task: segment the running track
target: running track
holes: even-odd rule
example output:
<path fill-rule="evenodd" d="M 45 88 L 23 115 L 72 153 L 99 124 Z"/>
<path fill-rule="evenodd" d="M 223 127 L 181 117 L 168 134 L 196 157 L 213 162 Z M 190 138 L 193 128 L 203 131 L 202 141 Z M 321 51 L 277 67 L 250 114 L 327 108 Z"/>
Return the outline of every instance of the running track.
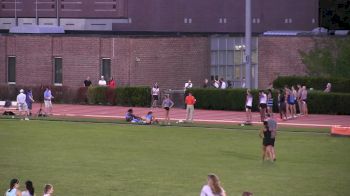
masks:
<path fill-rule="evenodd" d="M 113 106 L 80 105 L 58 104 L 54 104 L 53 115 L 56 116 L 75 117 L 86 118 L 124 119 L 124 116 L 129 107 Z M 350 115 L 317 115 L 313 114 L 308 116 L 303 116 L 285 121 L 282 121 L 278 118 L 279 125 L 291 126 L 314 127 L 330 127 L 334 125 L 350 126 Z M 238 124 L 246 120 L 245 112 L 209 110 L 205 110 L 195 109 L 194 116 L 194 122 L 209 123 Z M 184 120 L 186 117 L 186 113 L 185 109 L 174 108 L 170 112 L 170 116 L 172 120 Z M 150 111 L 150 108 L 133 107 L 135 115 L 141 116 L 145 116 L 148 111 Z M 151 109 L 155 116 L 161 120 L 164 116 L 164 110 L 160 108 Z M 261 124 L 259 121 L 260 118 L 259 113 L 253 113 L 253 124 Z M 33 111 L 34 115 L 39 109 L 41 104 L 33 104 Z M 276 118 L 277 114 L 275 114 Z"/>

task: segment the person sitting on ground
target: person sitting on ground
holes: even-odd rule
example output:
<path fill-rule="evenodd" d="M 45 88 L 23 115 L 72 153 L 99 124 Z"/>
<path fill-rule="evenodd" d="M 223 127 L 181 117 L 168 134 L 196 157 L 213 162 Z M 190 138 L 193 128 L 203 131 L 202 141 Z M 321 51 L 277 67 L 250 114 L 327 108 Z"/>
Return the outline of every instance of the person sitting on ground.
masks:
<path fill-rule="evenodd" d="M 218 177 L 214 174 L 209 174 L 208 177 L 207 184 L 203 186 L 201 191 L 200 196 L 226 196 L 225 190 L 223 188 L 220 184 L 220 181 Z"/>
<path fill-rule="evenodd" d="M 53 187 L 54 186 L 50 184 L 46 184 L 44 187 L 44 195 L 42 196 L 51 196 L 54 191 Z"/>
<path fill-rule="evenodd" d="M 22 196 L 34 196 L 34 189 L 32 181 L 29 180 L 25 182 L 26 187 L 26 191 L 24 191 L 22 192 Z"/>
<path fill-rule="evenodd" d="M 159 122 L 154 116 L 152 111 L 149 111 L 145 117 L 146 121 L 146 124 L 158 124 Z"/>
<path fill-rule="evenodd" d="M 142 119 L 139 117 L 133 114 L 133 109 L 130 108 L 127 112 L 125 116 L 126 121 L 128 122 L 137 123 L 142 122 Z"/>
<path fill-rule="evenodd" d="M 12 179 L 10 182 L 10 188 L 5 192 L 5 196 L 21 196 L 21 191 L 17 188 L 19 188 L 19 180 L 17 179 Z"/>

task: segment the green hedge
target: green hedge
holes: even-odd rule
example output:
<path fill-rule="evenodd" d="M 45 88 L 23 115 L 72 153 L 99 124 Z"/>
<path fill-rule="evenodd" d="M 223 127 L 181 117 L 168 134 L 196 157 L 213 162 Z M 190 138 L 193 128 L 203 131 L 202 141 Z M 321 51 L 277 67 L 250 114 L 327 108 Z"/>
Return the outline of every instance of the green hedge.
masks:
<path fill-rule="evenodd" d="M 196 107 L 201 109 L 222 110 L 244 111 L 245 103 L 246 89 L 229 89 L 225 90 L 217 89 L 191 89 L 191 91 L 197 100 Z M 308 105 L 309 113 L 318 114 L 350 114 L 350 93 L 327 93 L 316 91 L 309 91 L 308 96 Z M 252 90 L 253 98 L 253 112 L 258 110 L 258 90 Z M 274 112 L 278 112 L 277 97 L 277 91 L 273 91 L 274 103 Z"/>
<path fill-rule="evenodd" d="M 273 84 L 274 88 L 282 88 L 286 85 L 290 86 L 294 85 L 295 87 L 297 84 L 306 85 L 308 89 L 309 88 L 312 88 L 316 90 L 320 90 L 323 91 L 326 87 L 327 83 L 331 82 L 332 86 L 332 92 L 335 92 L 350 93 L 350 79 L 336 78 L 330 78 L 312 77 L 308 77 L 288 76 L 281 76 L 274 80 Z"/>
<path fill-rule="evenodd" d="M 88 90 L 88 100 L 89 104 L 117 105 L 126 106 L 150 106 L 151 102 L 150 88 L 148 87 L 119 87 L 115 89 L 113 89 L 106 87 L 90 87 Z"/>

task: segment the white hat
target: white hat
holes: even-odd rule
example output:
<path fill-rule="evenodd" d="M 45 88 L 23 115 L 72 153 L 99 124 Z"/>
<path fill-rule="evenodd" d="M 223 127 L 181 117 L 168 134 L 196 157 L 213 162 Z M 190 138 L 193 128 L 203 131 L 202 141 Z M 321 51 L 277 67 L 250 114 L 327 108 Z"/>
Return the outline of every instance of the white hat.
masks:
<path fill-rule="evenodd" d="M 24 90 L 22 89 L 20 89 L 20 93 L 24 93 Z"/>

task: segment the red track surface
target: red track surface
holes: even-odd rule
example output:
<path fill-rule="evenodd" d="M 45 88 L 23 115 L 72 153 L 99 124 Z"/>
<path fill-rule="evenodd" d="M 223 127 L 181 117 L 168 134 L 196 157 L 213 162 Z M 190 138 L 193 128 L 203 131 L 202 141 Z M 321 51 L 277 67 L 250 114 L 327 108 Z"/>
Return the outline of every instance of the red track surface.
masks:
<path fill-rule="evenodd" d="M 54 104 L 53 114 L 56 116 L 78 117 L 89 118 L 98 118 L 123 119 L 128 107 L 112 106 L 102 106 L 82 105 Z M 330 127 L 334 125 L 350 126 L 350 115 L 309 115 L 307 116 L 303 116 L 285 121 L 282 121 L 278 118 L 279 125 L 311 127 Z M 195 109 L 194 116 L 194 122 L 213 123 L 223 123 L 227 124 L 230 123 L 235 124 L 243 122 L 246 118 L 244 112 L 209 110 L 205 110 Z M 186 117 L 186 110 L 175 108 L 170 111 L 170 116 L 172 120 L 184 120 Z M 134 113 L 139 116 L 145 116 L 148 111 L 151 109 L 149 108 L 134 107 Z M 153 109 L 154 115 L 158 118 L 162 119 L 164 116 L 164 109 L 157 108 Z M 259 121 L 260 117 L 258 113 L 253 113 L 253 123 L 260 123 Z M 33 113 L 36 113 L 40 109 L 40 104 L 33 104 Z M 276 118 L 279 115 L 275 114 Z"/>

